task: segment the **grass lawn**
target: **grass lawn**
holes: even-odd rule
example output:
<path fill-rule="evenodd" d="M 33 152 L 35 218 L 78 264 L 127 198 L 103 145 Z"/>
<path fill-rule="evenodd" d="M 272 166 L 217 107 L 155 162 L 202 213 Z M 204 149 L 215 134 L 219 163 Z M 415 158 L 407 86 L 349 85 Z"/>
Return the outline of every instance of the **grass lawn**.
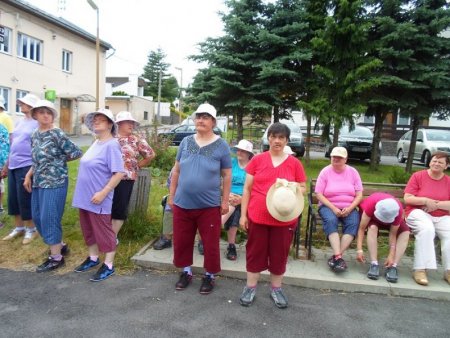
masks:
<path fill-rule="evenodd" d="M 152 177 L 148 210 L 147 215 L 132 214 L 119 233 L 120 244 L 117 249 L 115 265 L 118 273 L 128 273 L 134 270 L 134 266 L 130 259 L 137 251 L 160 234 L 161 230 L 162 209 L 160 204 L 163 196 L 167 194 L 166 181 L 168 172 L 163 171 L 160 176 Z M 71 252 L 66 258 L 66 266 L 57 273 L 69 272 L 87 256 L 87 250 L 79 227 L 78 210 L 71 207 L 73 191 L 77 175 L 78 161 L 69 163 L 69 192 L 67 198 L 65 212 L 63 218 L 63 238 L 69 244 Z M 21 239 L 6 242 L 0 240 L 0 267 L 12 269 L 34 271 L 37 265 L 41 263 L 47 256 L 48 248 L 40 238 L 25 246 L 21 244 Z M 354 166 L 359 172 L 363 181 L 374 182 L 388 182 L 395 166 L 380 166 L 379 170 L 375 172 L 369 170 L 368 163 L 351 162 L 350 165 Z M 311 160 L 309 167 L 305 168 L 308 178 L 316 178 L 320 170 L 329 163 L 329 159 Z M 5 214 L 1 217 L 5 225 L 0 231 L 1 239 L 10 232 L 13 226 L 13 219 Z M 304 216 L 302 222 L 307 222 Z M 6 209 L 6 195 L 4 204 Z M 325 240 L 323 245 L 327 245 Z"/>

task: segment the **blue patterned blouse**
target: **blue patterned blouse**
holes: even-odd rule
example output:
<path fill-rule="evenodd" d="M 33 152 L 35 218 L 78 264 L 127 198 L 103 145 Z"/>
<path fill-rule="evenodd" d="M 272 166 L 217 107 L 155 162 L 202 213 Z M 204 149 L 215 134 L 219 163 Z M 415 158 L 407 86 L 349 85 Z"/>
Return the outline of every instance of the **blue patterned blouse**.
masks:
<path fill-rule="evenodd" d="M 4 125 L 0 124 L 0 170 L 5 164 L 8 158 L 9 154 L 10 146 L 9 139 L 9 135 L 8 131 Z"/>

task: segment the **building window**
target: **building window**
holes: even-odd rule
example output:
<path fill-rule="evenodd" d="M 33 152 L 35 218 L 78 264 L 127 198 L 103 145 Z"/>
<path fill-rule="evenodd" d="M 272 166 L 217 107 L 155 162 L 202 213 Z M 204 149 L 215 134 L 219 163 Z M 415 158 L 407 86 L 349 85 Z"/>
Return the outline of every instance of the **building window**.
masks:
<path fill-rule="evenodd" d="M 66 72 L 71 72 L 72 70 L 72 52 L 65 50 L 63 50 L 62 53 L 62 70 Z"/>
<path fill-rule="evenodd" d="M 374 116 L 372 116 L 364 115 L 364 119 L 363 122 L 366 123 L 374 124 Z"/>
<path fill-rule="evenodd" d="M 26 91 L 21 90 L 17 90 L 16 93 L 16 113 L 22 114 L 20 110 L 20 108 L 18 104 L 17 103 L 17 99 L 19 99 L 23 97 L 27 94 L 29 93 Z"/>
<path fill-rule="evenodd" d="M 10 47 L 11 49 L 11 31 L 10 29 L 6 27 L 0 26 L 0 52 L 2 52 L 10 54 L 11 52 Z"/>
<path fill-rule="evenodd" d="M 5 107 L 5 111 L 8 111 L 9 109 L 9 104 L 10 98 L 9 100 L 10 94 L 10 88 L 0 87 L 0 100 L 3 100 Z"/>
<path fill-rule="evenodd" d="M 410 118 L 409 114 L 405 114 L 399 113 L 397 119 L 397 124 L 400 125 L 410 125 Z"/>
<path fill-rule="evenodd" d="M 18 48 L 17 54 L 21 57 L 33 61 L 41 63 L 42 46 L 43 42 L 41 41 L 21 33 L 18 33 L 18 45 L 17 50 Z"/>
<path fill-rule="evenodd" d="M 144 111 L 144 120 L 148 120 L 148 112 L 146 111 Z"/>

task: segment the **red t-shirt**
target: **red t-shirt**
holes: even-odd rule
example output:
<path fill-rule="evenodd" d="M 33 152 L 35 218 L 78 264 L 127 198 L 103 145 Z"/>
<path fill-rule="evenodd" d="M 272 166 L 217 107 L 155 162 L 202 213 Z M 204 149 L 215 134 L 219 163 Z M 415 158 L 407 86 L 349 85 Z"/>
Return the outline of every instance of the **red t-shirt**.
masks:
<path fill-rule="evenodd" d="M 413 174 L 409 180 L 405 188 L 405 192 L 413 195 L 417 197 L 425 197 L 436 200 L 442 201 L 446 201 L 450 200 L 450 177 L 446 175 L 438 181 L 431 178 L 426 170 L 422 170 Z M 439 217 L 449 215 L 449 211 L 439 209 L 428 213 L 435 217 Z M 415 209 L 421 209 L 425 206 L 417 205 L 413 206 L 408 204 L 406 207 L 406 215 L 409 215 L 410 212 Z"/>
<path fill-rule="evenodd" d="M 282 222 L 275 219 L 270 215 L 266 206 L 266 196 L 269 189 L 275 182 L 277 178 L 282 178 L 292 182 L 306 182 L 306 175 L 303 167 L 300 161 L 296 158 L 292 156 L 288 156 L 286 160 L 276 167 L 273 166 L 270 152 L 264 152 L 253 157 L 246 167 L 246 172 L 254 177 L 248 208 L 248 216 L 254 223 L 272 226 L 288 226 L 296 223 L 298 221 Z"/>
<path fill-rule="evenodd" d="M 397 198 L 396 200 L 391 194 L 385 193 L 380 192 L 378 193 L 374 193 L 362 201 L 359 206 L 360 210 L 366 213 L 366 215 L 377 223 L 385 224 L 387 223 L 382 222 L 376 218 L 374 214 L 376 205 L 379 201 L 384 200 L 390 198 L 395 199 L 398 204 L 399 206 L 399 213 L 391 224 L 395 226 L 399 226 L 403 218 L 403 206 L 401 202 Z"/>

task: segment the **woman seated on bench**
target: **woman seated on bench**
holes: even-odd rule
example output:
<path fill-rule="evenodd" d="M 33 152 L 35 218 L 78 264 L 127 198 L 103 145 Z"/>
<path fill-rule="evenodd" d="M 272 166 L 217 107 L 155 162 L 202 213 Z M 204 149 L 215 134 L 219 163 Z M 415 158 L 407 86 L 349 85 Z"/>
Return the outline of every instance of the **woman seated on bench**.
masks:
<path fill-rule="evenodd" d="M 318 177 L 315 188 L 315 192 L 320 205 L 318 211 L 323 221 L 323 228 L 332 247 L 333 253 L 327 263 L 334 272 L 341 272 L 347 270 L 347 265 L 342 256 L 356 235 L 359 223 L 359 213 L 356 208 L 359 204 L 362 198 L 362 182 L 359 174 L 356 169 L 346 164 L 348 155 L 347 150 L 343 147 L 334 147 L 330 155 L 332 164 L 322 169 Z M 343 233 L 342 238 L 339 237 L 338 228 L 339 221 L 343 223 Z"/>
<path fill-rule="evenodd" d="M 365 259 L 362 248 L 365 232 L 367 228 L 367 245 L 371 264 L 367 276 L 370 279 L 377 280 L 379 277 L 379 266 L 377 258 L 377 241 L 379 229 L 389 230 L 389 253 L 385 263 L 385 277 L 388 282 L 396 283 L 398 279 L 398 273 L 397 266 L 407 247 L 410 233 L 409 229 L 404 220 L 404 215 L 402 203 L 389 194 L 388 193 L 373 193 L 360 204 L 361 219 L 358 232 L 357 241 L 357 254 L 356 259 L 360 262 L 364 262 Z"/>

